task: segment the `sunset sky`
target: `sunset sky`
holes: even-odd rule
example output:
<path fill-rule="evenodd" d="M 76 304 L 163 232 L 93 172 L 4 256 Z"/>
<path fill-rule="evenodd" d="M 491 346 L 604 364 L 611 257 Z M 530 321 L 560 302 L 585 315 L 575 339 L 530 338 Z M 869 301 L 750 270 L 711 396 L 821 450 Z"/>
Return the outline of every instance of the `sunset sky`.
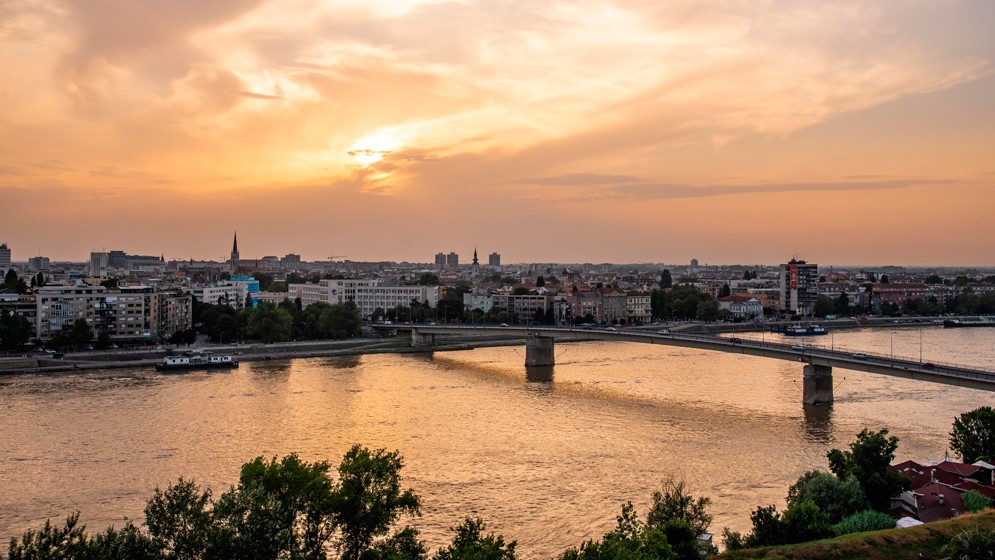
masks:
<path fill-rule="evenodd" d="M 990 0 L 815 1 L 811 0 L 462 0 L 2 0 L 0 8 L 0 234 L 18 262 L 36 255 L 83 261 L 95 249 L 213 260 L 227 255 L 236 229 L 243 258 L 297 252 L 310 261 L 345 254 L 349 259 L 430 261 L 436 252 L 500 252 L 504 261 L 776 263 L 796 255 L 821 264 L 995 265 L 995 3 Z"/>

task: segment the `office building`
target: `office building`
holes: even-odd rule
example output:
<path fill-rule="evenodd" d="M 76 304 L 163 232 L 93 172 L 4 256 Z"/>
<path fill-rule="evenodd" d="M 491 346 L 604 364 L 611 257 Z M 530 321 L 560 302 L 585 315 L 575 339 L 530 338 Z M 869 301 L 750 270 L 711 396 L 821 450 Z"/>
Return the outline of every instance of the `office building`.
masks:
<path fill-rule="evenodd" d="M 792 259 L 788 263 L 779 265 L 779 309 L 783 312 L 790 312 L 794 314 L 805 316 L 813 314 L 818 294 L 818 265 L 810 264 L 805 261 Z"/>

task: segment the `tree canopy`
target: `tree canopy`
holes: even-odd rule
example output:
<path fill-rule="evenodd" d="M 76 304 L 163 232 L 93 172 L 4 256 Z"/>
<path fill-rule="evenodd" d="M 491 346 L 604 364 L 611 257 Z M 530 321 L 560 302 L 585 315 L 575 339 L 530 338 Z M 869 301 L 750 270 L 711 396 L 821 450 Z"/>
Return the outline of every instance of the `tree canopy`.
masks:
<path fill-rule="evenodd" d="M 849 445 L 849 451 L 834 449 L 827 454 L 830 470 L 837 478 L 844 479 L 852 475 L 857 479 L 871 507 L 878 511 L 887 511 L 890 506 L 890 499 L 908 489 L 909 479 L 900 473 L 891 471 L 888 467 L 894 459 L 899 441 L 895 436 L 888 437 L 888 429 L 882 429 L 876 432 L 864 429 L 857 435 L 857 439 Z"/>
<path fill-rule="evenodd" d="M 954 420 L 953 427 L 950 433 L 950 448 L 960 456 L 965 463 L 972 463 L 982 460 L 991 462 L 995 460 L 995 409 L 989 406 L 983 406 L 962 414 Z"/>

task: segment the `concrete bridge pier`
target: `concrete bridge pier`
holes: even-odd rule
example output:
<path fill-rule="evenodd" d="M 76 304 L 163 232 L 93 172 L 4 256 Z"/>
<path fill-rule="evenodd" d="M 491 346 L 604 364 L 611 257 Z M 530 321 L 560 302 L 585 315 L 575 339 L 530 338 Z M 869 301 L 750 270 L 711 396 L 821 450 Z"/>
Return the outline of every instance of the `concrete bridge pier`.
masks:
<path fill-rule="evenodd" d="M 828 366 L 810 364 L 804 366 L 803 385 L 803 403 L 807 405 L 824 404 L 830 404 L 834 402 L 833 387 L 832 367 Z"/>
<path fill-rule="evenodd" d="M 551 366 L 555 365 L 554 352 L 554 338 L 550 337 L 544 337 L 534 334 L 530 334 L 526 340 L 526 358 L 525 367 L 546 366 Z"/>
<path fill-rule="evenodd" d="M 416 329 L 411 329 L 411 346 L 417 348 L 431 347 L 435 345 L 435 334 L 427 334 L 419 333 Z"/>

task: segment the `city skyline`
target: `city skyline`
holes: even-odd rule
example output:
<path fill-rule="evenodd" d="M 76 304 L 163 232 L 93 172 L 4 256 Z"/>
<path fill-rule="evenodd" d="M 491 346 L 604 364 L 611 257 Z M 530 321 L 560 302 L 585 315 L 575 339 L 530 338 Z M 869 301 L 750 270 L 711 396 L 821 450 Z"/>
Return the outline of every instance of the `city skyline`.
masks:
<path fill-rule="evenodd" d="M 218 260 L 230 252 L 232 231 L 238 230 L 243 254 L 258 257 L 294 252 L 311 262 L 345 254 L 349 260 L 430 262 L 437 251 L 501 253 L 503 262 L 641 262 L 778 263 L 794 255 L 822 265 L 988 266 L 995 232 L 995 39 L 990 32 L 995 5 L 984 1 L 736 3 L 709 1 L 671 5 L 626 1 L 476 3 L 431 1 L 177 1 L 165 6 L 123 1 L 83 3 L 10 1 L 0 8 L 0 61 L 9 79 L 0 87 L 0 234 L 19 262 L 37 255 L 76 261 L 104 248 L 183 259 Z"/>

